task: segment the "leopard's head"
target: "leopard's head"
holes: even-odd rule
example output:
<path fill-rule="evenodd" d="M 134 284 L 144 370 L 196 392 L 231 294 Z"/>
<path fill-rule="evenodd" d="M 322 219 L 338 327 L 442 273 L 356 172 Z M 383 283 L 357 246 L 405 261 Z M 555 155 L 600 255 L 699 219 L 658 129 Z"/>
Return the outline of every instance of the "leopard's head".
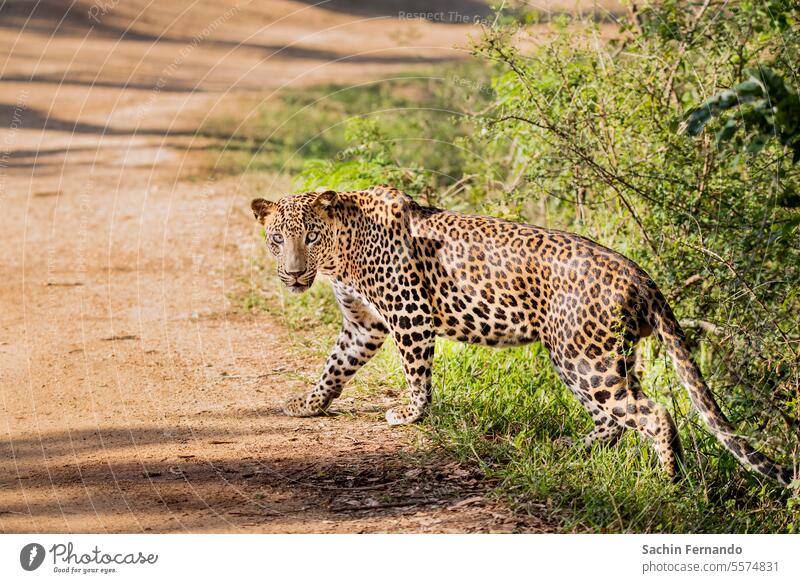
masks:
<path fill-rule="evenodd" d="M 339 195 L 334 191 L 287 196 L 274 203 L 261 198 L 252 200 L 251 207 L 256 218 L 265 228 L 266 246 L 278 262 L 277 274 L 291 292 L 302 293 L 311 286 L 319 269 L 332 260 L 334 255 L 335 233 L 333 222 L 333 210 Z"/>

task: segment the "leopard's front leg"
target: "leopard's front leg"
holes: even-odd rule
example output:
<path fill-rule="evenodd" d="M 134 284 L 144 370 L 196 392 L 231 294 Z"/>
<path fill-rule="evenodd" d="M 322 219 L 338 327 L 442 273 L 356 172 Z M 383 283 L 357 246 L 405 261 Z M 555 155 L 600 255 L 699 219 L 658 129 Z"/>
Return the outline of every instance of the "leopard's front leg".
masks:
<path fill-rule="evenodd" d="M 334 292 L 343 315 L 342 329 L 326 362 L 322 376 L 309 393 L 289 399 L 284 405 L 283 410 L 287 415 L 299 417 L 310 417 L 323 413 L 334 399 L 339 397 L 346 383 L 380 348 L 388 333 L 387 327 L 374 311 L 361 299 L 344 287 L 334 284 Z"/>
<path fill-rule="evenodd" d="M 403 362 L 408 391 L 409 403 L 403 406 L 391 409 L 386 412 L 386 419 L 390 425 L 409 424 L 421 419 L 426 413 L 431 400 L 431 384 L 435 337 L 432 329 L 425 327 L 410 329 L 393 329 L 393 337 Z"/>

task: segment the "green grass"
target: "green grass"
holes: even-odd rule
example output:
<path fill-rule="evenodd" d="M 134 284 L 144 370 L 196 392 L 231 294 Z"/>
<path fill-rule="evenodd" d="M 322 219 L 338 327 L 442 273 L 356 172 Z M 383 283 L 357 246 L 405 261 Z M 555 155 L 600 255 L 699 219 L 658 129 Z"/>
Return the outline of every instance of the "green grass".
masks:
<path fill-rule="evenodd" d="M 497 350 L 438 341 L 435 361 L 434 398 L 430 417 L 417 427 L 421 449 L 477 465 L 499 484 L 495 493 L 521 511 L 543 515 L 564 532 L 797 532 L 800 528 L 800 501 L 746 471 L 713 439 L 692 411 L 683 390 L 667 390 L 676 385 L 671 368 L 652 341 L 644 345 L 643 386 L 652 397 L 668 405 L 676 417 L 686 452 L 688 478 L 674 485 L 660 472 L 653 450 L 639 436 L 628 431 L 617 447 L 597 448 L 588 456 L 580 443 L 590 424 L 587 414 L 555 374 L 544 348 L 538 344 L 513 349 Z M 464 130 L 437 113 L 419 114 L 394 110 L 407 106 L 439 105 L 454 96 L 431 89 L 439 80 L 405 78 L 383 84 L 341 89 L 333 87 L 289 92 L 251 111 L 241 128 L 235 116 L 212 119 L 204 131 L 218 137 L 230 136 L 234 148 L 215 151 L 215 171 L 232 173 L 297 172 L 310 160 L 335 156 L 346 148 L 342 119 L 378 110 L 387 135 L 398 140 L 429 132 L 452 141 Z M 274 275 L 274 265 L 263 255 L 255 262 L 233 298 L 243 311 L 269 313 L 293 332 L 297 349 L 323 361 L 337 333 L 339 317 L 328 284 L 318 283 L 302 296 L 288 294 Z M 390 341 L 356 377 L 348 390 L 367 396 L 390 391 L 403 398 L 404 381 L 398 357 Z M 418 142 L 414 148 L 400 149 L 400 155 L 423 160 L 429 154 L 428 167 L 442 166 L 456 175 L 458 170 L 443 147 Z"/>
<path fill-rule="evenodd" d="M 795 501 L 785 499 L 785 492 L 748 474 L 699 426 L 694 414 L 682 414 L 687 408 L 683 390 L 675 398 L 686 455 L 688 478 L 674 485 L 661 473 L 654 451 L 636 434 L 628 431 L 616 447 L 597 447 L 587 456 L 580 441 L 590 427 L 589 417 L 578 402 L 556 376 L 545 349 L 538 344 L 516 349 L 497 350 L 440 342 L 436 364 L 434 405 L 427 429 L 433 441 L 460 458 L 481 465 L 488 475 L 501 480 L 500 492 L 520 509 L 545 507 L 549 519 L 560 524 L 565 531 L 615 532 L 795 532 L 800 524 L 800 514 Z M 669 402 L 664 392 L 650 392 L 663 402 Z"/>

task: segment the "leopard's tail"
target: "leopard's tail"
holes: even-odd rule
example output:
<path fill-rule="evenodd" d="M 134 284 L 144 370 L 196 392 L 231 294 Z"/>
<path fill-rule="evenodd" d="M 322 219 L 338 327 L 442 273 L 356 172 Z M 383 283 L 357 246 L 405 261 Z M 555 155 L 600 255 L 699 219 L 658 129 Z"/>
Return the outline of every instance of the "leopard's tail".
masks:
<path fill-rule="evenodd" d="M 693 404 L 715 436 L 742 464 L 767 477 L 784 485 L 789 485 L 794 475 L 794 468 L 787 466 L 782 466 L 757 450 L 737 434 L 735 428 L 723 413 L 708 387 L 697 366 L 694 362 L 687 347 L 684 333 L 661 293 L 657 292 L 653 305 L 654 309 L 649 318 L 650 325 L 664 346 L 672 361 L 681 383 L 685 386 Z"/>

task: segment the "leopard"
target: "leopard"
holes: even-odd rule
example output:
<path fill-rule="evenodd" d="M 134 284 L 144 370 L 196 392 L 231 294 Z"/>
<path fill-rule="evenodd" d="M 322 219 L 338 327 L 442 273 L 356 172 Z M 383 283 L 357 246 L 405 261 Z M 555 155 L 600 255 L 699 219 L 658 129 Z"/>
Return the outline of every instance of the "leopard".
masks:
<path fill-rule="evenodd" d="M 411 424 L 425 417 L 432 400 L 432 368 L 436 338 L 493 347 L 509 347 L 541 342 L 558 376 L 591 416 L 592 427 L 581 443 L 589 452 L 597 445 L 615 445 L 626 430 L 638 432 L 655 450 L 664 473 L 676 482 L 685 474 L 684 457 L 677 427 L 667 407 L 646 396 L 637 372 L 636 349 L 639 340 L 652 335 L 662 344 L 695 408 L 716 439 L 746 467 L 786 487 L 794 480 L 794 467 L 779 464 L 747 442 L 722 411 L 692 357 L 686 336 L 661 290 L 643 268 L 630 259 L 579 234 L 499 218 L 467 214 L 419 204 L 407 193 L 386 184 L 359 190 L 323 190 L 284 195 L 276 201 L 258 198 L 251 201 L 251 210 L 263 229 L 266 247 L 275 259 L 278 277 L 291 292 L 302 293 L 310 288 L 319 273 L 328 278 L 342 315 L 341 328 L 318 381 L 308 393 L 288 399 L 282 412 L 295 417 L 324 415 L 352 376 L 377 353 L 390 336 L 401 358 L 407 389 L 407 401 L 384 414 L 389 425 Z"/>

